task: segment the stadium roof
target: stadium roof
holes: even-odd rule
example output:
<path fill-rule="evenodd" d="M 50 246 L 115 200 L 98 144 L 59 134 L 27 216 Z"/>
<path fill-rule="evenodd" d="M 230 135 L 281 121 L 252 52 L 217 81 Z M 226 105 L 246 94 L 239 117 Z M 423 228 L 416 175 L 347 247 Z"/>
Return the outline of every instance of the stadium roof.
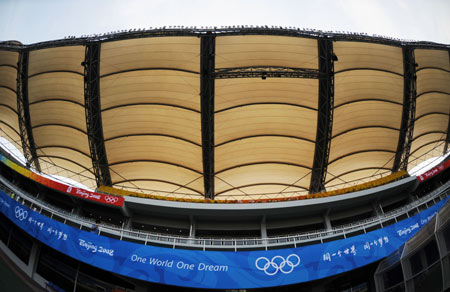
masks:
<path fill-rule="evenodd" d="M 340 187 L 378 175 L 386 175 L 401 169 L 410 169 L 422 161 L 418 158 L 428 153 L 441 155 L 447 151 L 449 141 L 450 89 L 450 46 L 432 43 L 412 42 L 362 35 L 330 33 L 289 29 L 260 28 L 193 29 L 161 29 L 126 32 L 47 42 L 25 46 L 10 42 L 0 44 L 0 135 L 15 143 L 33 167 L 45 173 L 63 175 L 77 180 L 91 188 L 101 185 L 111 185 L 118 188 L 143 189 L 169 195 L 213 198 L 240 197 L 290 196 Z"/>

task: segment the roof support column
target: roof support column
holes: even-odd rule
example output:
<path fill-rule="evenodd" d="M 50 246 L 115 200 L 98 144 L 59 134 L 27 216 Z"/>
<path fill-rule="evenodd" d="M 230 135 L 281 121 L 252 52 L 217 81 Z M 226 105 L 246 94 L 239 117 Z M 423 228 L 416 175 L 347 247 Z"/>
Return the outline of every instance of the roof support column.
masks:
<path fill-rule="evenodd" d="M 449 149 L 448 148 L 450 141 L 450 115 L 449 118 L 447 129 L 447 133 L 444 147 L 443 155 L 445 155 Z"/>
<path fill-rule="evenodd" d="M 41 170 L 36 151 L 31 124 L 31 121 L 29 109 L 28 88 L 28 74 L 29 50 L 22 50 L 19 55 L 17 82 L 17 103 L 19 127 L 23 151 L 26 161 L 28 167 L 32 166 L 33 167 L 40 172 Z"/>
<path fill-rule="evenodd" d="M 450 142 L 450 115 L 449 118 L 447 130 L 447 133 L 445 143 L 443 154 L 444 156 L 447 153 L 449 144 Z M 450 62 L 450 50 L 448 51 L 449 57 L 449 64 Z"/>
<path fill-rule="evenodd" d="M 403 47 L 404 82 L 404 91 L 403 108 L 401 126 L 399 136 L 397 149 L 392 171 L 395 172 L 401 170 L 406 170 L 413 137 L 416 102 L 416 66 L 414 54 L 414 49 L 411 47 Z"/>
<path fill-rule="evenodd" d="M 318 108 L 318 114 L 316 136 L 316 141 L 313 166 L 310 184 L 309 193 L 316 193 L 325 190 L 325 179 L 329 157 L 332 130 L 334 99 L 334 61 L 337 61 L 337 58 L 333 51 L 333 42 L 325 37 L 318 38 L 319 64 L 319 85 Z"/>
<path fill-rule="evenodd" d="M 202 138 L 202 150 L 205 198 L 210 199 L 214 199 L 214 118 L 214 89 L 215 81 L 214 77 L 215 67 L 215 36 L 210 33 L 208 33 L 201 37 L 201 70 L 200 74 L 201 82 L 201 116 Z"/>
<path fill-rule="evenodd" d="M 91 43 L 86 45 L 85 54 L 85 60 L 82 64 L 84 67 L 84 84 L 85 106 L 86 121 L 88 138 L 94 173 L 96 177 L 97 186 L 103 185 L 107 186 L 111 186 L 111 179 L 106 152 L 103 133 L 100 98 L 100 80 L 99 76 L 100 70 L 100 43 Z"/>

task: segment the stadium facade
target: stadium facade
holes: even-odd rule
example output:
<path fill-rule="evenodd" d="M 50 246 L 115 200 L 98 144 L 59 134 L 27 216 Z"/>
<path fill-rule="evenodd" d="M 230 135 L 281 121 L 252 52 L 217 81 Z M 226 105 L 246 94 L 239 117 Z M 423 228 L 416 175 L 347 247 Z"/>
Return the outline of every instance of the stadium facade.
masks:
<path fill-rule="evenodd" d="M 2 150 L 0 167 L 1 249 L 3 261 L 13 276 L 30 289 L 56 291 L 150 291 L 169 288 L 184 290 L 199 289 L 289 291 L 418 291 L 424 287 L 436 292 L 450 287 L 450 241 L 448 161 L 415 177 L 407 172 L 428 158 L 447 154 L 450 137 L 450 45 L 416 42 L 367 35 L 269 27 L 169 28 L 125 31 L 25 45 L 12 41 L 0 43 L 0 136 L 18 151 Z M 62 183 L 56 176 L 71 178 L 75 183 Z"/>

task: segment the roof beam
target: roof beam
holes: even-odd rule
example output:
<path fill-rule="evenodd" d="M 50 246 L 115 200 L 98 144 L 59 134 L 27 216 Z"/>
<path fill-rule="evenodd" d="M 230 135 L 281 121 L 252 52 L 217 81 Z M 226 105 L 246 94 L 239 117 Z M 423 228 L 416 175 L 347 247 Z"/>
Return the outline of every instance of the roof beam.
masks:
<path fill-rule="evenodd" d="M 82 64 L 84 67 L 84 84 L 85 108 L 87 132 L 93 167 L 95 176 L 96 178 L 97 186 L 103 185 L 108 186 L 112 185 L 105 146 L 102 123 L 100 97 L 100 81 L 99 77 L 100 67 L 100 52 L 101 48 L 100 43 L 90 43 L 86 45 L 85 54 L 85 59 Z"/>
<path fill-rule="evenodd" d="M 215 70 L 214 76 L 216 79 L 239 78 L 261 78 L 264 80 L 267 78 L 298 78 L 319 79 L 319 71 L 315 69 L 303 68 L 289 68 L 285 67 L 265 66 L 259 66 L 257 67 L 250 67 L 228 68 L 219 69 Z"/>
<path fill-rule="evenodd" d="M 402 48 L 403 54 L 404 76 L 404 90 L 403 107 L 401 124 L 397 148 L 393 166 L 392 172 L 396 172 L 400 170 L 406 170 L 410 153 L 410 150 L 413 138 L 413 134 L 415 117 L 417 92 L 416 94 L 416 69 L 417 65 L 415 61 L 414 52 L 414 47 L 407 46 Z"/>
<path fill-rule="evenodd" d="M 318 39 L 319 74 L 322 76 L 319 80 L 318 112 L 316 136 L 316 142 L 311 179 L 309 189 L 309 193 L 316 193 L 325 190 L 325 179 L 329 157 L 330 145 L 331 141 L 334 105 L 334 61 L 337 61 L 337 58 L 333 51 L 333 45 L 331 40 L 323 37 Z"/>
<path fill-rule="evenodd" d="M 443 155 L 445 155 L 447 153 L 449 144 L 450 142 L 450 115 L 449 118 L 448 122 L 446 138 L 444 148 Z"/>
<path fill-rule="evenodd" d="M 23 153 L 25 157 L 27 166 L 31 166 L 40 172 L 41 170 L 36 151 L 30 117 L 28 93 L 28 74 L 29 52 L 28 50 L 22 50 L 19 54 L 17 81 L 17 104 L 20 135 L 22 143 Z"/>
<path fill-rule="evenodd" d="M 41 49 L 64 46 L 83 45 L 87 43 L 99 41 L 114 41 L 147 37 L 184 36 L 199 37 L 208 33 L 221 36 L 232 35 L 270 35 L 309 38 L 314 39 L 326 37 L 335 41 L 357 41 L 395 46 L 400 47 L 405 44 L 412 44 L 416 47 L 421 48 L 439 49 L 440 50 L 450 48 L 445 44 L 439 44 L 431 42 L 417 42 L 413 41 L 389 38 L 377 35 L 370 35 L 362 33 L 349 33 L 314 30 L 294 28 L 290 29 L 277 26 L 253 27 L 255 28 L 241 26 L 235 27 L 227 27 L 202 28 L 192 27 L 176 28 L 162 27 L 145 30 L 130 30 L 126 32 L 119 32 L 98 34 L 87 36 L 82 36 L 77 38 L 73 37 L 66 39 L 43 42 L 29 45 L 23 45 L 17 42 L 1 42 L 0 47 L 4 50 L 16 51 L 25 47 L 31 49 Z"/>
<path fill-rule="evenodd" d="M 215 190 L 214 183 L 214 91 L 215 81 L 214 77 L 215 67 L 215 36 L 210 33 L 208 33 L 201 37 L 201 71 L 200 75 L 201 83 L 201 116 L 202 138 L 202 152 L 203 164 L 204 188 L 205 198 L 210 199 L 214 199 L 214 194 Z"/>

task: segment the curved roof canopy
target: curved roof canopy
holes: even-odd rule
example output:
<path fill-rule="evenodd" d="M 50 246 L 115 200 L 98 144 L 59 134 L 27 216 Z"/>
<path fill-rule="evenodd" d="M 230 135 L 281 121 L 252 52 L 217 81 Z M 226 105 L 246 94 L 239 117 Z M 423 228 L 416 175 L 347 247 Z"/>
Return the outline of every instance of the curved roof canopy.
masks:
<path fill-rule="evenodd" d="M 443 154 L 448 150 L 450 117 L 450 46 L 422 43 L 412 43 L 362 36 L 260 28 L 256 29 L 192 30 L 152 30 L 90 38 L 65 40 L 29 45 L 0 44 L 0 135 L 13 143 L 26 157 L 31 165 L 45 173 L 67 176 L 93 188 L 101 184 L 132 190 L 144 190 L 170 196 L 233 198 L 283 197 L 343 187 L 389 174 L 400 169 L 410 169 L 429 157 Z"/>

